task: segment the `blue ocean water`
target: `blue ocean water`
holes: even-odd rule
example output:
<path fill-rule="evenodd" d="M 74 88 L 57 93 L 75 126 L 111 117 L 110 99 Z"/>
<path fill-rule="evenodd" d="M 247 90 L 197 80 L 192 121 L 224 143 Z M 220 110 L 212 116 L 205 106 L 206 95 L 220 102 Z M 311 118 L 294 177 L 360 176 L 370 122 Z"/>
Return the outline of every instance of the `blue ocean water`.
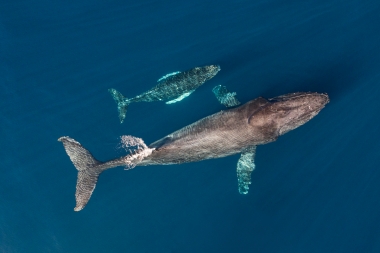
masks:
<path fill-rule="evenodd" d="M 379 155 L 380 69 L 380 2 L 375 0 L 231 1 L 148 1 L 28 1 L 0 1 L 0 112 L 1 126 L 0 227 L 0 252 L 262 252 L 380 252 L 380 159 Z M 257 147 L 256 164 L 249 195 L 240 195 L 237 190 L 236 165 L 239 156 L 182 165 L 139 167 L 125 172 L 122 168 L 109 170 L 102 174 L 89 204 L 80 212 L 74 212 L 76 171 L 57 138 L 67 135 L 79 141 L 101 161 L 124 155 L 118 147 L 119 135 L 139 136 L 150 143 L 194 121 L 223 109 L 210 90 L 220 84 L 237 93 L 240 100 L 246 102 L 259 96 L 270 97 L 297 91 L 328 92 L 331 101 L 316 118 L 273 143 Z M 130 98 L 149 89 L 165 74 L 208 64 L 220 64 L 221 72 L 181 102 L 171 105 L 160 103 L 131 104 L 124 124 L 119 123 L 115 104 L 106 89 L 114 87 Z"/>

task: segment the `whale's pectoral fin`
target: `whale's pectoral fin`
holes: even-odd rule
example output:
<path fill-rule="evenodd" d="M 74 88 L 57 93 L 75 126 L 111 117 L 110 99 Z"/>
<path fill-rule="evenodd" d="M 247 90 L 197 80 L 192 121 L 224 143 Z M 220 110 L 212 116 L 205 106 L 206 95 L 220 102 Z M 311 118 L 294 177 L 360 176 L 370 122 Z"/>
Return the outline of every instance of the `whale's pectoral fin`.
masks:
<path fill-rule="evenodd" d="M 240 102 L 236 97 L 236 92 L 229 92 L 226 87 L 227 86 L 217 85 L 212 90 L 216 97 L 220 103 L 227 107 L 231 107 L 236 106 L 240 104 Z"/>
<path fill-rule="evenodd" d="M 165 75 L 156 81 L 159 82 L 166 79 L 167 78 L 171 76 L 177 75 L 178 74 L 182 72 L 176 71 L 177 72 L 170 73 L 166 75 Z"/>
<path fill-rule="evenodd" d="M 195 90 L 190 90 L 192 91 L 187 92 L 172 100 L 166 102 L 166 104 L 172 104 L 180 101 L 192 94 Z"/>
<path fill-rule="evenodd" d="M 255 168 L 254 160 L 256 148 L 256 146 L 253 146 L 246 149 L 242 152 L 237 164 L 237 171 L 238 183 L 239 193 L 242 194 L 247 194 L 249 189 L 249 184 L 251 184 L 251 174 L 252 172 Z"/>

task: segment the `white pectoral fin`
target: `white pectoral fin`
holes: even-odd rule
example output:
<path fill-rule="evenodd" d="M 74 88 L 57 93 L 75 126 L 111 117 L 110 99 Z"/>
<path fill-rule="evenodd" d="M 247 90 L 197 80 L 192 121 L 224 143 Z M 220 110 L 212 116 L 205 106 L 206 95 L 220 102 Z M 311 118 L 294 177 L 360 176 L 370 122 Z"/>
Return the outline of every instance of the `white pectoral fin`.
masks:
<path fill-rule="evenodd" d="M 190 91 L 185 93 L 174 99 L 167 102 L 165 103 L 168 104 L 172 104 L 180 101 L 187 97 L 196 90 L 192 90 Z"/>
<path fill-rule="evenodd" d="M 177 75 L 178 74 L 182 72 L 177 71 L 176 72 L 170 73 L 166 75 L 165 75 L 156 81 L 159 82 L 171 76 Z"/>
<path fill-rule="evenodd" d="M 242 194 L 247 194 L 249 189 L 249 184 L 251 184 L 251 174 L 252 172 L 255 168 L 254 160 L 256 148 L 256 146 L 253 146 L 246 149 L 242 152 L 237 164 L 237 173 L 238 183 L 239 193 Z"/>

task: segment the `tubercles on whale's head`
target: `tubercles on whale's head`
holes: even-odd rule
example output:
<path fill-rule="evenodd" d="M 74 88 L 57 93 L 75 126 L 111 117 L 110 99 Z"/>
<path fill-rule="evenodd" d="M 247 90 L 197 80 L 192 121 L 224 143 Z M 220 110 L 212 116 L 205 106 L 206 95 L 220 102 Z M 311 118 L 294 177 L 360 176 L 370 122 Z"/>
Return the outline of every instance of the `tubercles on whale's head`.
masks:
<path fill-rule="evenodd" d="M 298 93 L 292 93 L 276 97 L 268 100 L 270 103 L 268 104 L 260 110 L 251 115 L 249 119 L 249 124 L 255 127 L 259 127 L 263 129 L 267 132 L 279 136 L 284 134 L 304 124 L 319 113 L 329 101 L 328 95 L 323 93 L 300 92 Z"/>
<path fill-rule="evenodd" d="M 275 114 L 278 130 L 279 135 L 282 135 L 304 124 L 317 115 L 325 106 L 329 102 L 329 98 L 327 94 L 323 93 L 301 92 L 283 95 L 268 100 L 273 103 L 271 109 Z"/>

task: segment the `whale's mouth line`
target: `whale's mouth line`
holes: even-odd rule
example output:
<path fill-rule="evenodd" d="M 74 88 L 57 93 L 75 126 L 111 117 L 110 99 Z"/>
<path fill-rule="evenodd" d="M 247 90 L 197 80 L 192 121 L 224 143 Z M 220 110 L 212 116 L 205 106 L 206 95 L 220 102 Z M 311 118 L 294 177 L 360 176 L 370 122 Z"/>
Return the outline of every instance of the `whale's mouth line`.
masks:
<path fill-rule="evenodd" d="M 290 124 L 295 125 L 302 125 L 304 121 L 305 122 L 317 115 L 325 106 L 323 106 L 317 109 L 311 110 L 306 113 L 297 119 L 295 120 L 291 120 L 289 121 L 280 128 L 279 127 L 278 134 L 281 135 L 282 135 L 288 131 L 283 131 L 284 128 L 288 128 Z M 288 132 L 289 131 L 295 128 L 289 128 Z M 302 124 L 299 124 L 300 123 Z"/>
<path fill-rule="evenodd" d="M 268 99 L 268 101 L 272 102 L 276 102 L 287 101 L 298 98 L 307 96 L 308 95 L 313 94 L 311 93 L 291 93 L 289 94 L 278 96 Z"/>
<path fill-rule="evenodd" d="M 328 95 L 326 93 L 308 92 L 299 92 L 295 93 L 292 93 L 275 97 L 268 99 L 268 101 L 273 102 L 289 101 L 295 99 L 303 97 L 312 96 L 313 96 L 317 95 L 326 97 L 326 103 L 325 103 L 326 105 L 329 101 Z"/>

